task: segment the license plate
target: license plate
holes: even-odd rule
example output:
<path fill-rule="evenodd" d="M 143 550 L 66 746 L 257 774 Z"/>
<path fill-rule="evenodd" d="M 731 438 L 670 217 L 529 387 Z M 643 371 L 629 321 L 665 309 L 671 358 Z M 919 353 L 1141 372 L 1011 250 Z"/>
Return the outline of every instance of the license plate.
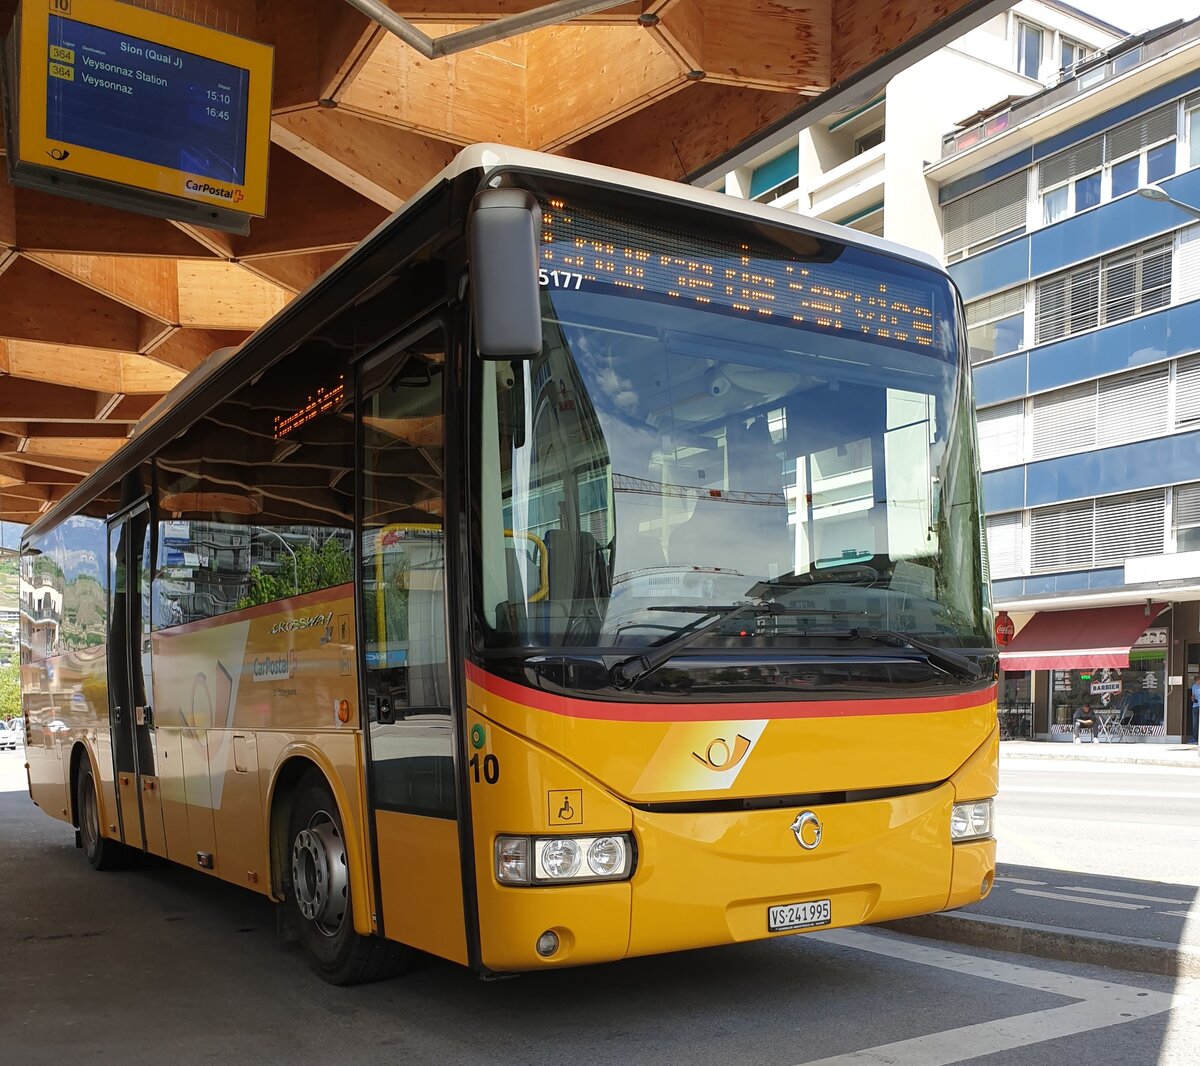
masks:
<path fill-rule="evenodd" d="M 768 907 L 768 931 L 772 932 L 812 928 L 831 924 L 831 900 L 822 899 Z"/>

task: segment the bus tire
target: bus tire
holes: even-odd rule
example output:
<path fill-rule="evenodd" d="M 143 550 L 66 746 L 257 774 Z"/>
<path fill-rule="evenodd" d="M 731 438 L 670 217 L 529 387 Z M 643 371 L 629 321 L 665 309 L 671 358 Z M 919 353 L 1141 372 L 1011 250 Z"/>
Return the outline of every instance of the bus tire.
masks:
<path fill-rule="evenodd" d="M 357 935 L 354 928 L 349 866 L 345 849 L 340 812 L 322 775 L 312 770 L 299 782 L 290 811 L 287 849 L 285 857 L 286 902 L 292 927 L 317 974 L 332 985 L 348 985 L 384 979 L 401 971 L 409 960 L 411 949 L 377 937 Z"/>
<path fill-rule="evenodd" d="M 109 870 L 121 868 L 128 865 L 132 854 L 129 848 L 120 842 L 103 837 L 101 831 L 95 777 L 90 760 L 85 753 L 77 766 L 75 788 L 76 806 L 81 846 L 90 865 L 97 870 Z"/>

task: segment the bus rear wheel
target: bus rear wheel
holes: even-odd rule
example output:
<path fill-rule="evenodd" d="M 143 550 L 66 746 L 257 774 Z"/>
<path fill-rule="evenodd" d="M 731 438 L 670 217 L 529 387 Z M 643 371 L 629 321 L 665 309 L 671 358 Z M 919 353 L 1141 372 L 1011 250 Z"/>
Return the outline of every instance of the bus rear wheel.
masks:
<path fill-rule="evenodd" d="M 324 778 L 314 771 L 302 778 L 290 812 L 285 874 L 288 907 L 292 924 L 314 969 L 324 980 L 339 986 L 379 980 L 397 974 L 408 962 L 410 949 L 374 936 L 363 937 L 354 931 L 350 870 L 345 847 L 341 817 Z"/>
<path fill-rule="evenodd" d="M 97 870 L 117 869 L 129 864 L 131 856 L 130 849 L 119 842 L 103 837 L 101 832 L 98 800 L 94 773 L 89 758 L 85 755 L 80 761 L 76 774 L 75 792 L 80 844 L 90 865 Z"/>

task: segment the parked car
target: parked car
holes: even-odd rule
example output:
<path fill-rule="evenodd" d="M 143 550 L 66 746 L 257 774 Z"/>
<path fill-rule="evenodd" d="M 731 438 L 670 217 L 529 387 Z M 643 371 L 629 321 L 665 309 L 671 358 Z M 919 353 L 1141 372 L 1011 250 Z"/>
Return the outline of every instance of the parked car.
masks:
<path fill-rule="evenodd" d="M 0 721 L 0 750 L 16 750 L 19 744 L 23 744 L 23 737 L 16 731 L 10 728 L 8 723 Z"/>

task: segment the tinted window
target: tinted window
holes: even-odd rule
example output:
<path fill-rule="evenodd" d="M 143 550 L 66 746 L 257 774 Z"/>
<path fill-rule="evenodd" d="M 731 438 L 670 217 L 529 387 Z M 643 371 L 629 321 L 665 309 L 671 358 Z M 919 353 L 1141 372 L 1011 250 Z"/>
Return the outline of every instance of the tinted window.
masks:
<path fill-rule="evenodd" d="M 153 610 L 155 628 L 190 622 L 352 581 L 353 462 L 353 424 L 350 395 L 335 351 L 315 340 L 293 353 L 210 412 L 159 455 L 159 535 Z"/>

